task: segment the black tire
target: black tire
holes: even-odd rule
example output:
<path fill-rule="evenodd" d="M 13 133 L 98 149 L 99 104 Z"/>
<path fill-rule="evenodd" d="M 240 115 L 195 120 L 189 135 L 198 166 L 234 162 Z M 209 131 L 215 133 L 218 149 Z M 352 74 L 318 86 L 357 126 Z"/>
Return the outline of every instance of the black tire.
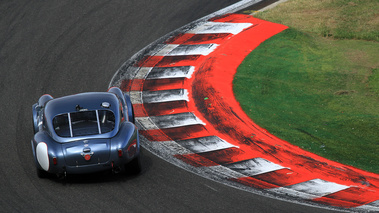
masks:
<path fill-rule="evenodd" d="M 132 117 L 130 120 L 134 125 L 135 123 L 135 118 L 134 111 L 134 107 L 132 106 L 131 105 Z"/>
<path fill-rule="evenodd" d="M 131 174 L 136 175 L 140 173 L 141 173 L 142 169 L 141 156 L 141 152 L 137 157 L 132 160 L 132 161 L 125 165 L 125 170 L 127 174 Z"/>
<path fill-rule="evenodd" d="M 49 176 L 48 172 L 45 171 L 38 168 L 36 168 L 37 172 L 37 176 L 42 179 L 49 177 Z"/>

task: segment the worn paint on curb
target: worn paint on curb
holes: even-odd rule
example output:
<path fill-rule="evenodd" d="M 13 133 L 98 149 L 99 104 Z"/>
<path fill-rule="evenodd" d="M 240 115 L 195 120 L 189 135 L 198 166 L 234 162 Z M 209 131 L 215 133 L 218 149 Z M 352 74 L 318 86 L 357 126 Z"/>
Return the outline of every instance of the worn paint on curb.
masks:
<path fill-rule="evenodd" d="M 199 173 L 217 176 L 209 178 L 229 183 L 234 186 L 251 187 L 268 193 L 310 202 L 357 210 L 379 210 L 379 175 L 334 162 L 303 150 L 276 137 L 254 123 L 243 111 L 234 97 L 232 86 L 233 78 L 238 66 L 249 53 L 265 40 L 287 28 L 286 26 L 257 19 L 249 15 L 229 14 L 198 23 L 158 44 L 140 59 L 126 68 L 117 86 L 130 93 L 134 105 L 136 120 L 141 130 L 141 134 L 149 141 L 145 143 L 157 154 L 164 157 L 177 159 L 176 163 Z"/>

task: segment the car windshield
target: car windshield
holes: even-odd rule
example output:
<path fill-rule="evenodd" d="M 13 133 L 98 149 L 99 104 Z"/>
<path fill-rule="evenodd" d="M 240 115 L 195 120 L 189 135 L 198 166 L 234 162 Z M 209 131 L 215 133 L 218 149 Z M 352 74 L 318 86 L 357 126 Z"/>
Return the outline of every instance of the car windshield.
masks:
<path fill-rule="evenodd" d="M 83 111 L 64 114 L 57 115 L 53 120 L 53 127 L 57 135 L 61 137 L 73 137 L 90 135 L 103 134 L 112 131 L 115 127 L 115 117 L 113 112 L 109 110 L 95 110 L 91 111 Z"/>

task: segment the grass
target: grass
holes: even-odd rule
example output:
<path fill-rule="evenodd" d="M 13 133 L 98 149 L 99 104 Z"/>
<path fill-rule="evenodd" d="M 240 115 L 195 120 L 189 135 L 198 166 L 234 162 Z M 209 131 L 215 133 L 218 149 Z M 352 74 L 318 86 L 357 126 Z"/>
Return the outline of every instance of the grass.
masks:
<path fill-rule="evenodd" d="M 298 29 L 304 32 L 310 32 L 325 37 L 331 37 L 337 39 L 355 39 L 373 41 L 379 41 L 379 2 L 376 0 L 290 0 L 267 12 L 259 13 L 254 16 L 277 23 L 280 23 L 295 29 Z"/>
<path fill-rule="evenodd" d="M 307 4 L 302 0 L 289 1 L 266 13 L 260 13 L 258 17 L 285 24 L 290 28 L 266 41 L 251 53 L 239 67 L 233 83 L 236 97 L 245 111 L 256 123 L 275 135 L 302 148 L 330 159 L 379 174 L 379 71 L 378 12 L 374 9 L 379 7 L 378 1 L 365 0 L 365 6 L 360 7 L 364 1 L 356 1 L 306 0 Z M 344 18 L 346 14 L 358 16 L 364 7 L 368 16 Z M 368 22 L 358 30 L 352 27 L 356 22 Z M 333 23 L 325 22 L 328 14 L 332 14 Z M 242 93 L 238 91 L 248 91 Z M 322 14 L 321 18 L 317 17 Z"/>

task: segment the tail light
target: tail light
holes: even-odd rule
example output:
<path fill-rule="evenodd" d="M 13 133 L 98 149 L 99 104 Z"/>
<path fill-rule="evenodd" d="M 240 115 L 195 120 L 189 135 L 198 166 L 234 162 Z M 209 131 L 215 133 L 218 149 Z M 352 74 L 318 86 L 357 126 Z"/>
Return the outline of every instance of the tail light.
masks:
<path fill-rule="evenodd" d="M 57 158 L 55 157 L 53 157 L 53 164 L 56 165 L 57 165 Z"/>
<path fill-rule="evenodd" d="M 118 156 L 121 158 L 123 156 L 123 152 L 122 149 L 118 149 Z"/>

